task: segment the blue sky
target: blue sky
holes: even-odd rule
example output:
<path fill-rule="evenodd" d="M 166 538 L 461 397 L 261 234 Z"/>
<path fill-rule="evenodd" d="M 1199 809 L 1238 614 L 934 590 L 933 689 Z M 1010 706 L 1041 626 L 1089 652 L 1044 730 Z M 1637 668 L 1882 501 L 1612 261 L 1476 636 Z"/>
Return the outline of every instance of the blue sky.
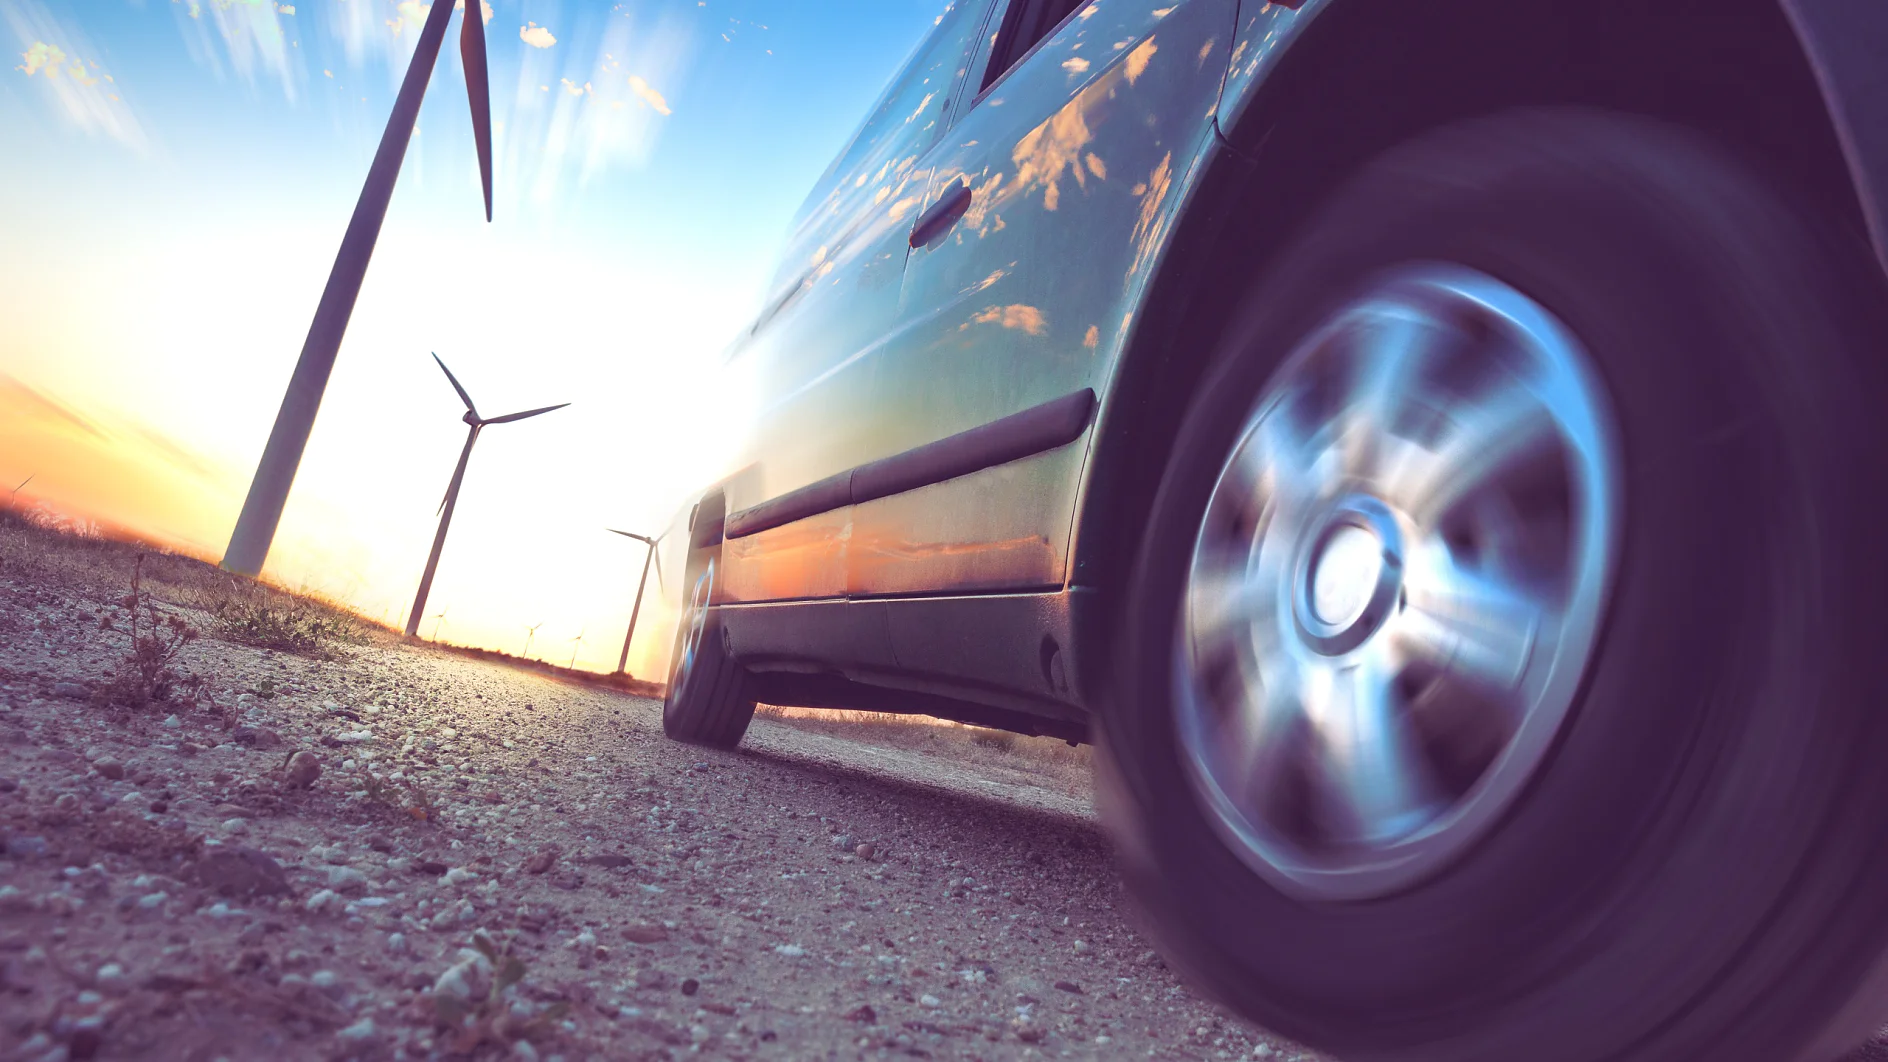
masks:
<path fill-rule="evenodd" d="M 544 621 L 538 645 L 564 644 L 593 666 L 612 666 L 638 558 L 599 526 L 661 527 L 682 493 L 716 464 L 714 421 L 741 416 L 741 397 L 716 391 L 715 358 L 756 306 L 791 214 L 892 73 L 935 20 L 943 0 L 628 0 L 617 4 L 490 0 L 486 22 L 496 129 L 495 223 L 483 222 L 455 31 L 449 36 L 268 572 L 280 581 L 313 587 L 397 620 L 417 580 L 438 499 L 461 441 L 456 401 L 426 354 L 438 350 L 487 412 L 572 400 L 572 408 L 481 439 L 433 597 L 452 639 L 513 649 L 526 624 Z M 9 148 L 0 164 L 0 310 L 0 478 L 38 475 L 27 493 L 52 508 L 125 526 L 212 556 L 219 555 L 394 97 L 425 8 L 411 0 L 0 0 L 0 126 Z"/>

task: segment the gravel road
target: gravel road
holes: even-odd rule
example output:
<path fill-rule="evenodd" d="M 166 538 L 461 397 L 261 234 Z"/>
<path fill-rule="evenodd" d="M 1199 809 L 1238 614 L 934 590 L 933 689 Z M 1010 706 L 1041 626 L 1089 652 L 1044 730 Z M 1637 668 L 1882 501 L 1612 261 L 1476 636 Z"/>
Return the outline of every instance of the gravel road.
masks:
<path fill-rule="evenodd" d="M 659 703 L 386 638 L 317 660 L 201 638 L 185 646 L 178 667 L 203 679 L 206 704 L 125 711 L 97 706 L 93 693 L 127 653 L 121 606 L 27 577 L 0 578 L 0 1044 L 0 1058 L 676 1058 L 1315 1058 L 1226 1017 L 1175 980 L 1133 926 L 1085 792 L 1028 766 L 965 762 L 856 743 L 762 719 L 731 754 L 681 746 L 661 737 Z M 203 615 L 164 609 L 201 627 Z"/>

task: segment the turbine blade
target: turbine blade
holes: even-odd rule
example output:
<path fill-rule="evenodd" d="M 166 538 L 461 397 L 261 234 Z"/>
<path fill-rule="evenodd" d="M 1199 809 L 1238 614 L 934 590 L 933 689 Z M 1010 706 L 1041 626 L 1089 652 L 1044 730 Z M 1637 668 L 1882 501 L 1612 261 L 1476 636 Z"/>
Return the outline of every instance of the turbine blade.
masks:
<path fill-rule="evenodd" d="M 646 536 L 631 532 L 623 531 L 615 529 L 605 528 L 610 532 L 648 544 L 653 545 L 652 540 Z"/>
<path fill-rule="evenodd" d="M 481 4 L 476 0 L 466 0 L 466 7 L 462 23 L 460 44 L 482 184 L 486 219 L 492 221 L 493 179 L 492 174 L 492 127 L 490 105 L 489 76 Z"/>
<path fill-rule="evenodd" d="M 499 424 L 517 421 L 566 407 L 571 403 L 561 403 L 561 404 L 499 416 L 483 422 L 485 424 Z"/>
<path fill-rule="evenodd" d="M 462 400 L 468 411 L 476 419 L 478 415 L 476 408 L 468 393 L 445 365 L 435 352 L 432 355 L 439 366 L 445 374 L 453 387 Z"/>

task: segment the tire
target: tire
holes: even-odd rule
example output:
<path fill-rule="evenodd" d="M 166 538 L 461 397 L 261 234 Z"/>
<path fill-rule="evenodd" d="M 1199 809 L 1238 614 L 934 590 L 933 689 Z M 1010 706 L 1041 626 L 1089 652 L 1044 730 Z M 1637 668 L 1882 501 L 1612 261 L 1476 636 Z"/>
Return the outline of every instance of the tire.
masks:
<path fill-rule="evenodd" d="M 695 551 L 691 565 L 690 594 L 677 630 L 671 673 L 663 708 L 663 725 L 666 736 L 683 742 L 729 749 L 738 744 L 752 719 L 757 702 L 746 694 L 746 673 L 731 654 L 719 612 L 711 606 L 717 565 L 712 548 Z"/>
<path fill-rule="evenodd" d="M 1238 1013 L 1350 1062 L 1828 1061 L 1879 1026 L 1887 935 L 1888 729 L 1874 649 L 1885 567 L 1869 541 L 1884 462 L 1870 407 L 1881 397 L 1879 283 L 1737 162 L 1683 130 L 1599 111 L 1518 110 L 1432 132 L 1387 153 L 1340 189 L 1244 300 L 1180 425 L 1117 617 L 1117 688 L 1100 716 L 1104 807 L 1131 888 L 1174 964 Z M 1240 819 L 1198 738 L 1212 698 L 1194 616 L 1211 510 L 1261 404 L 1317 353 L 1295 353 L 1382 278 L 1437 268 L 1515 293 L 1563 327 L 1603 411 L 1612 473 L 1604 584 L 1560 711 L 1497 808 L 1463 803 L 1498 791 L 1484 772 L 1430 805 L 1402 834 L 1340 831 L 1325 773 L 1280 768 L 1282 798 Z M 1371 855 L 1447 835 L 1462 843 L 1399 877 Z M 1404 730 L 1437 725 L 1415 711 L 1424 702 L 1397 684 L 1382 695 Z M 1309 582 L 1280 577 L 1280 594 L 1319 592 L 1328 537 L 1313 549 Z M 1430 775 L 1444 775 L 1422 733 L 1411 745 Z M 1359 748 L 1321 735 L 1306 756 Z M 1481 761 L 1486 772 L 1524 757 L 1502 750 Z"/>

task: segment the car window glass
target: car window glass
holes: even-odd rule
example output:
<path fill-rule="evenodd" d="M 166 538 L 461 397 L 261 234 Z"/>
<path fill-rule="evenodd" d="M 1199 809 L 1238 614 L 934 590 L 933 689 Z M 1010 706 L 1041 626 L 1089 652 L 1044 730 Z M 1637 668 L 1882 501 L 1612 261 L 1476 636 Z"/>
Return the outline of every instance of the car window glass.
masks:
<path fill-rule="evenodd" d="M 980 90 L 993 84 L 1040 42 L 1077 11 L 1088 4 L 1091 0 L 1012 0 L 1005 14 Z"/>
<path fill-rule="evenodd" d="M 882 184 L 886 178 L 928 147 L 943 124 L 944 110 L 989 0 L 953 0 L 939 15 L 935 28 L 891 82 L 852 140 L 823 177 L 801 210 L 801 227 L 819 225 L 821 219 L 845 212 L 857 189 Z"/>

